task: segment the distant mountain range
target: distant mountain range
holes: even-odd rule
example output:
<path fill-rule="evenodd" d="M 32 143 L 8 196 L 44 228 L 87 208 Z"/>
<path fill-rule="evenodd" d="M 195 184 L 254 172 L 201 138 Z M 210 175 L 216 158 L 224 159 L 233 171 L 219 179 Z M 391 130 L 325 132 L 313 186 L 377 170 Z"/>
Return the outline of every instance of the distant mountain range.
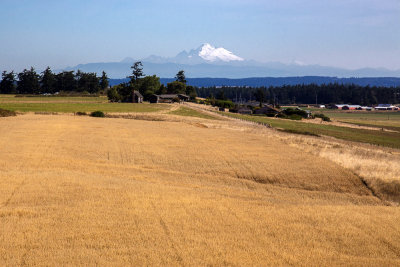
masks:
<path fill-rule="evenodd" d="M 229 78 L 234 79 L 252 77 L 288 77 L 311 76 L 324 76 L 350 78 L 351 77 L 400 77 L 400 70 L 390 70 L 382 68 L 365 68 L 353 70 L 317 65 L 289 64 L 285 64 L 277 62 L 262 63 L 250 60 L 246 60 L 223 47 L 217 48 L 209 44 L 203 44 L 199 48 L 188 51 L 183 51 L 174 57 L 167 58 L 154 55 L 141 59 L 145 75 L 156 75 L 160 77 L 170 78 L 174 77 L 179 70 L 185 70 L 186 76 L 194 78 Z M 125 78 L 130 74 L 132 62 L 138 61 L 128 57 L 119 62 L 92 63 L 82 64 L 72 67 L 68 67 L 61 70 L 81 70 L 87 72 L 95 72 L 100 74 L 104 69 L 110 78 Z"/>

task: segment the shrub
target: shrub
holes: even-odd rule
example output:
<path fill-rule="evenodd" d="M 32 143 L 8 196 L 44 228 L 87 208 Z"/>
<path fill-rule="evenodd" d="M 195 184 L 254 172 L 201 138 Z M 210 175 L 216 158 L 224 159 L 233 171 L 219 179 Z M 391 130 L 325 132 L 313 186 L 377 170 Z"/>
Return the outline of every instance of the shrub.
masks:
<path fill-rule="evenodd" d="M 0 107 L 0 117 L 3 117 L 16 116 L 16 113 L 13 111 L 2 109 Z"/>
<path fill-rule="evenodd" d="M 289 115 L 288 118 L 288 119 L 293 120 L 302 120 L 303 117 L 297 114 L 291 114 L 293 115 Z"/>
<path fill-rule="evenodd" d="M 323 121 L 330 122 L 331 120 L 329 117 L 323 114 L 316 114 L 315 113 L 314 118 L 321 118 Z"/>
<path fill-rule="evenodd" d="M 305 111 L 301 109 L 289 108 L 284 110 L 283 109 L 283 113 L 289 116 L 293 115 L 297 115 L 302 117 L 303 118 L 307 118 L 308 115 L 306 111 Z"/>
<path fill-rule="evenodd" d="M 228 100 L 215 100 L 214 105 L 219 107 L 224 108 L 232 109 L 234 107 L 234 103 L 232 101 Z"/>
<path fill-rule="evenodd" d="M 279 113 L 279 115 L 278 113 L 276 117 L 281 118 L 287 119 L 289 117 L 287 115 L 283 113 Z"/>
<path fill-rule="evenodd" d="M 82 112 L 78 111 L 77 113 L 76 111 L 76 115 L 81 116 L 85 116 L 88 114 L 86 112 Z"/>
<path fill-rule="evenodd" d="M 107 91 L 107 95 L 110 102 L 117 102 L 121 101 L 121 98 L 116 88 L 117 87 L 113 87 L 111 88 Z"/>
<path fill-rule="evenodd" d="M 105 117 L 105 114 L 101 111 L 95 111 L 91 113 L 90 116 L 93 117 Z"/>

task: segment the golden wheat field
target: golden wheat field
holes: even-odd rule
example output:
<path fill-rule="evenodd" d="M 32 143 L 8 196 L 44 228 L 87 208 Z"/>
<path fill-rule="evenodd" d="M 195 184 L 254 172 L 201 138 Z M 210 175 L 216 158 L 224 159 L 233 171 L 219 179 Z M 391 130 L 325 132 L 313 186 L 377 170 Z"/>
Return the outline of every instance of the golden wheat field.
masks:
<path fill-rule="evenodd" d="M 210 265 L 225 266 L 306 265 L 391 266 L 400 265 L 400 210 L 398 206 L 382 200 L 360 179 L 360 173 L 336 159 L 326 149 L 316 154 L 312 141 L 289 139 L 288 135 L 279 138 L 273 130 L 260 130 L 228 120 L 213 120 L 165 115 L 165 120 L 81 117 L 69 115 L 43 115 L 28 114 L 0 119 L 0 266 L 33 265 L 37 266 L 88 265 L 112 266 L 143 265 L 185 266 Z M 349 152 L 343 147 L 344 154 Z"/>

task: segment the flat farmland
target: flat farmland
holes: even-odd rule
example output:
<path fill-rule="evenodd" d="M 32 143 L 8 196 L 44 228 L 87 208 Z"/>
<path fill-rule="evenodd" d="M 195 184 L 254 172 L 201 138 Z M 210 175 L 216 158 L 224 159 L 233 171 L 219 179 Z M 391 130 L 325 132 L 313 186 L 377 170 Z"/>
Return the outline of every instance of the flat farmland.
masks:
<path fill-rule="evenodd" d="M 40 97 L 16 97 L 12 95 L 0 95 L 0 108 L 21 112 L 56 112 L 63 113 L 86 112 L 91 112 L 99 110 L 106 112 L 116 113 L 121 112 L 156 112 L 169 110 L 170 106 L 165 104 L 150 104 L 146 103 L 133 105 L 132 103 L 109 103 L 107 97 L 102 96 L 98 97 L 48 97 L 44 96 Z"/>
<path fill-rule="evenodd" d="M 317 113 L 322 113 L 338 121 L 350 123 L 363 126 L 367 126 L 387 129 L 392 130 L 400 131 L 400 111 L 346 111 L 338 110 L 316 109 L 311 109 Z"/>
<path fill-rule="evenodd" d="M 62 115 L 55 116 L 27 114 L 0 119 L 0 245 L 0 265 L 109 265 L 114 266 L 137 265 L 331 265 L 376 266 L 400 264 L 400 209 L 382 200 L 352 171 L 327 159 L 308 153 L 277 138 L 272 130 L 262 131 L 229 121 L 183 116 L 181 121 L 156 121 L 110 118 L 97 118 Z"/>

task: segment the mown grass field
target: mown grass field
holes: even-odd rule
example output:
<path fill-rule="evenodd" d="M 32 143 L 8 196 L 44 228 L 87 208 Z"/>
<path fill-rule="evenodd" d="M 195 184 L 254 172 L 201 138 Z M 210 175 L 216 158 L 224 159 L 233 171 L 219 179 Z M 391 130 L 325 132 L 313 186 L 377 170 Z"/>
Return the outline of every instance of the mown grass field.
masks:
<path fill-rule="evenodd" d="M 0 95 L 0 103 L 22 103 L 26 102 L 30 103 L 31 102 L 36 103 L 34 102 L 51 103 L 78 103 L 82 102 L 87 103 L 108 103 L 108 100 L 106 96 L 90 97 L 78 97 L 72 96 L 68 97 L 64 96 L 38 96 L 28 97 L 24 96 L 22 97 L 13 95 L 1 94 Z"/>
<path fill-rule="evenodd" d="M 106 112 L 112 112 L 116 113 L 121 112 L 155 112 L 169 109 L 169 106 L 165 104 L 151 104 L 145 103 L 141 104 L 123 103 L 108 103 L 107 97 L 28 97 L 15 97 L 8 95 L 0 95 L 0 108 L 14 111 L 25 112 L 58 112 L 63 113 L 86 112 L 91 112 L 99 110 Z"/>
<path fill-rule="evenodd" d="M 230 113 L 219 113 L 226 116 L 243 119 L 256 122 L 268 123 L 273 127 L 295 132 L 308 134 L 330 136 L 344 140 L 367 143 L 395 148 L 400 148 L 400 133 L 398 132 L 377 131 L 377 130 L 360 129 L 323 124 L 317 124 L 291 120 L 270 118 L 263 116 L 253 116 Z"/>
<path fill-rule="evenodd" d="M 400 111 L 370 111 L 372 112 L 364 111 L 343 111 L 339 110 L 319 109 L 310 109 L 316 113 L 322 113 L 338 121 L 343 122 L 352 123 L 357 125 L 375 127 L 379 128 L 379 127 L 391 130 L 395 130 L 400 131 Z"/>
<path fill-rule="evenodd" d="M 222 266 L 307 265 L 400 266 L 400 210 L 376 197 L 360 178 L 351 171 L 337 164 L 279 140 L 273 131 L 248 128 L 234 121 L 212 120 L 181 116 L 188 122 L 152 121 L 85 117 L 60 115 L 56 116 L 28 114 L 15 117 L 0 118 L 0 243 L 0 266 L 30 265 L 106 265 L 115 266 L 138 265 L 217 265 Z M 202 120 L 205 127 L 187 123 Z"/>
<path fill-rule="evenodd" d="M 203 113 L 187 107 L 179 107 L 179 108 L 168 113 L 169 114 L 183 116 L 196 117 L 205 119 L 209 119 L 214 120 L 218 119 L 217 117 L 204 113 Z"/>

